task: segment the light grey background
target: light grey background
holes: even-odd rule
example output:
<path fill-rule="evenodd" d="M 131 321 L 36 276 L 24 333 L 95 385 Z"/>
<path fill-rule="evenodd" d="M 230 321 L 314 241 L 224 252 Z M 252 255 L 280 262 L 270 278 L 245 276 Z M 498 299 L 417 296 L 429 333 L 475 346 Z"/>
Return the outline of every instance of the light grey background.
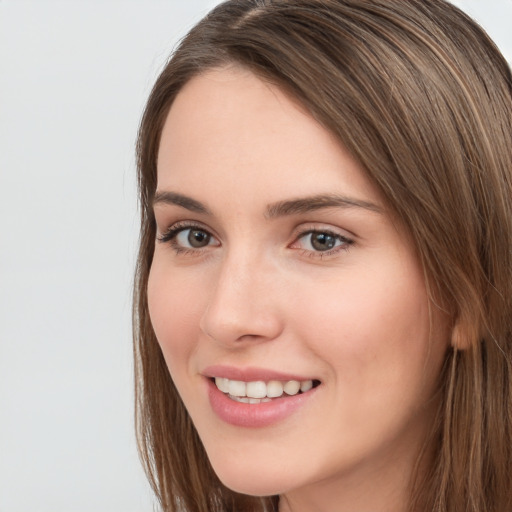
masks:
<path fill-rule="evenodd" d="M 133 148 L 142 107 L 153 82 L 177 39 L 217 1 L 213 0 L 87 0 L 0 0 L 0 512 L 150 512 L 155 505 L 138 461 L 133 434 L 131 336 L 130 319 L 132 274 L 137 234 L 137 220 Z M 512 0 L 460 0 L 455 2 L 479 19 L 512 62 Z"/>

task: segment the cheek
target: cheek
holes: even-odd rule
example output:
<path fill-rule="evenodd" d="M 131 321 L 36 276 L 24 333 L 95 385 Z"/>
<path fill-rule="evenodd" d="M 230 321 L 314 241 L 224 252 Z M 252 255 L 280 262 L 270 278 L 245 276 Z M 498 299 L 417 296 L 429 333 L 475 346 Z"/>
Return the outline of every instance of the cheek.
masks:
<path fill-rule="evenodd" d="M 331 414 L 333 418 L 330 436 L 335 436 L 337 431 L 344 432 L 351 445 L 367 453 L 386 442 L 390 445 L 407 432 L 409 441 L 421 432 L 432 411 L 428 408 L 438 384 L 440 371 L 447 345 L 446 329 L 431 335 L 427 295 L 420 274 L 414 272 L 402 280 L 396 278 L 400 273 L 392 272 L 388 274 L 378 272 L 364 273 L 364 279 L 347 273 L 343 280 L 296 300 L 294 304 L 297 334 L 313 353 L 311 359 L 328 362 L 326 371 Z"/>
<path fill-rule="evenodd" d="M 178 273 L 168 272 L 164 266 L 156 260 L 151 269 L 148 282 L 148 307 L 153 328 L 165 358 L 173 379 L 186 369 L 188 361 L 195 348 L 194 340 L 198 338 L 199 325 L 203 307 L 201 300 L 202 294 L 195 291 L 199 289 L 188 278 L 184 284 L 179 278 Z"/>
<path fill-rule="evenodd" d="M 358 396 L 373 396 L 388 389 L 403 388 L 406 381 L 416 388 L 424 386 L 437 372 L 443 357 L 447 336 L 445 330 L 440 334 L 430 333 L 428 302 L 421 271 L 414 266 L 401 265 L 396 269 L 383 261 L 377 270 L 360 273 L 347 272 L 341 280 L 314 290 L 301 298 L 298 294 L 293 307 L 296 312 L 297 332 L 309 345 L 318 357 L 331 363 L 334 378 L 340 386 L 358 386 Z"/>

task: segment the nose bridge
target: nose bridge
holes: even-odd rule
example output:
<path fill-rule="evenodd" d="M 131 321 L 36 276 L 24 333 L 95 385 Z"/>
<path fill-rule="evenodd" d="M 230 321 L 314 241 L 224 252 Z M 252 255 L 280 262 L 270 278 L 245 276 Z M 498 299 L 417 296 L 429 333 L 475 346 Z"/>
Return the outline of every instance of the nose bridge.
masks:
<path fill-rule="evenodd" d="M 270 288 L 274 288 L 276 276 L 271 263 L 267 261 L 263 254 L 249 250 L 247 246 L 229 251 L 219 265 L 216 282 L 201 320 L 201 328 L 210 337 L 219 342 L 228 344 L 245 339 L 272 339 L 279 335 L 281 328 L 278 308 Z"/>

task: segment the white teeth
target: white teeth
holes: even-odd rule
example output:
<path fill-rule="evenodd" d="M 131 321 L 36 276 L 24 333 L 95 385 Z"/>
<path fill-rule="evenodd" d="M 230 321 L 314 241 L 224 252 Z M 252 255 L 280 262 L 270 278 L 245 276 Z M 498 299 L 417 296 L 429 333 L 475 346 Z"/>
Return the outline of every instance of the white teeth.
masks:
<path fill-rule="evenodd" d="M 245 403 L 249 403 L 249 401 L 250 399 L 245 397 L 241 397 L 230 395 L 229 395 L 231 399 L 232 399 L 238 402 Z"/>
<path fill-rule="evenodd" d="M 266 397 L 264 398 L 249 398 L 249 403 L 251 404 L 255 404 L 263 402 L 268 402 L 272 400 Z"/>
<path fill-rule="evenodd" d="M 267 396 L 271 398 L 276 398 L 282 396 L 283 392 L 283 384 L 279 381 L 270 381 L 267 385 Z"/>
<path fill-rule="evenodd" d="M 248 397 L 251 397 L 256 399 L 263 398 L 267 396 L 267 386 L 265 382 L 261 381 L 257 381 L 253 382 L 248 382 L 246 388 L 246 393 Z"/>
<path fill-rule="evenodd" d="M 254 398 L 240 397 L 229 395 L 230 398 L 235 401 L 243 403 L 256 404 L 264 402 L 269 402 L 272 400 L 269 398 L 264 398 L 260 399 Z"/>
<path fill-rule="evenodd" d="M 215 380 L 216 385 L 218 389 L 224 393 L 227 393 L 229 389 L 228 390 L 228 386 L 229 380 L 226 378 L 216 377 Z"/>
<path fill-rule="evenodd" d="M 228 383 L 228 393 L 231 395 L 241 397 L 245 397 L 246 395 L 246 383 L 241 381 L 229 380 Z"/>
<path fill-rule="evenodd" d="M 284 384 L 283 388 L 285 393 L 289 395 L 295 395 L 299 392 L 301 384 L 297 381 L 289 381 Z"/>
<path fill-rule="evenodd" d="M 257 403 L 269 401 L 273 398 L 281 397 L 285 393 L 289 396 L 296 395 L 300 390 L 303 394 L 313 388 L 313 380 L 300 381 L 292 380 L 283 382 L 274 380 L 268 382 L 260 381 L 245 382 L 219 377 L 215 377 L 215 384 L 220 391 L 229 395 L 233 399 L 240 402 L 249 403 Z"/>
<path fill-rule="evenodd" d="M 306 392 L 313 388 L 313 382 L 312 380 L 308 380 L 306 381 L 302 381 L 300 385 L 300 388 L 301 392 Z"/>

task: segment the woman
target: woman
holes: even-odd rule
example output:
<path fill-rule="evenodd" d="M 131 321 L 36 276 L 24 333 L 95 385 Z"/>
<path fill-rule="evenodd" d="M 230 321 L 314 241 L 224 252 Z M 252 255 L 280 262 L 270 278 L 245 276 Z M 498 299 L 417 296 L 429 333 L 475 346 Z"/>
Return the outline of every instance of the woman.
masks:
<path fill-rule="evenodd" d="M 232 0 L 217 7 L 186 36 L 157 81 L 143 116 L 138 145 L 142 232 L 135 291 L 135 343 L 138 436 L 146 470 L 165 511 L 445 511 L 504 512 L 512 509 L 511 462 L 511 264 L 512 78 L 507 64 L 482 30 L 455 7 L 441 0 Z"/>

